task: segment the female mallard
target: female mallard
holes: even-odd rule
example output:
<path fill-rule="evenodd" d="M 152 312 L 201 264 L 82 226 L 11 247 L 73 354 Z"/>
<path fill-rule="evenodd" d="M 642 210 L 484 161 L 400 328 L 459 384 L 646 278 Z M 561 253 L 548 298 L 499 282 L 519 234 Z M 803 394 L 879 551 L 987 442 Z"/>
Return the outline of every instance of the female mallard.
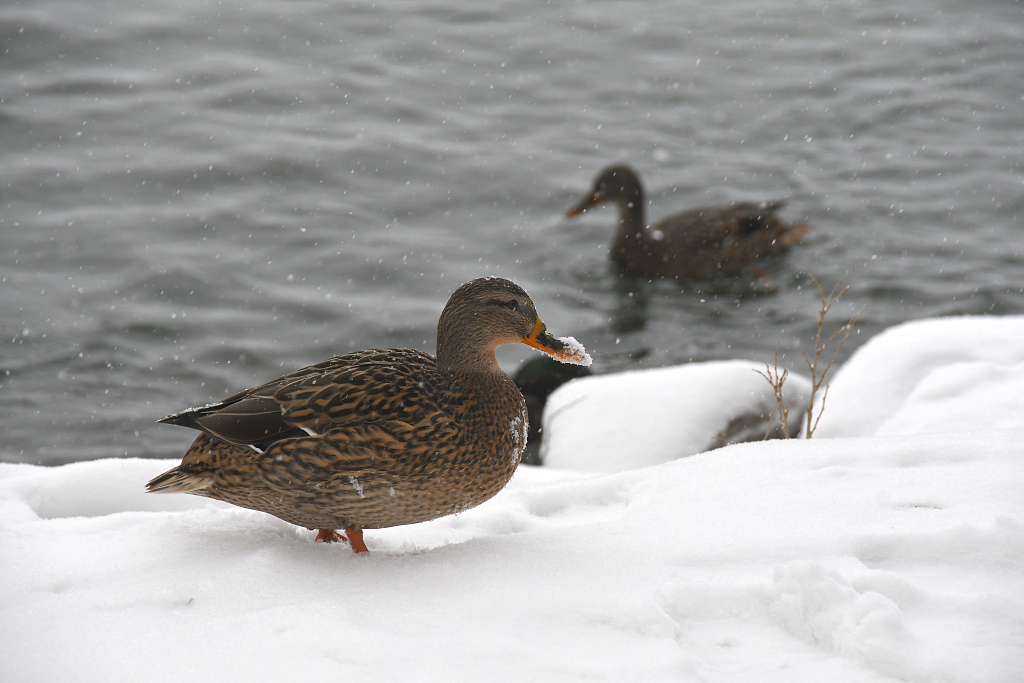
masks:
<path fill-rule="evenodd" d="M 368 350 L 338 356 L 202 408 L 188 410 L 159 420 L 203 431 L 184 456 L 182 463 L 146 484 L 149 492 L 186 492 L 269 513 L 293 524 L 318 530 L 317 541 L 348 540 L 356 552 L 366 552 L 361 530 L 415 523 L 466 510 L 494 496 L 512 477 L 527 442 L 527 411 L 522 394 L 496 363 L 495 348 L 504 344 L 523 342 L 564 362 L 589 364 L 589 357 L 574 339 L 557 339 L 547 333 L 528 294 L 511 281 L 487 277 L 467 283 L 453 293 L 439 318 L 436 359 L 420 351 L 405 349 Z"/>
<path fill-rule="evenodd" d="M 763 256 L 783 251 L 801 240 L 810 227 L 804 223 L 789 225 L 773 215 L 785 202 L 739 203 L 728 206 L 702 208 L 673 215 L 652 226 L 646 225 L 644 192 L 637 174 L 627 165 L 612 165 L 600 173 L 590 194 L 566 212 L 568 217 L 574 217 L 603 202 L 616 202 L 619 208 L 619 226 L 613 244 L 611 258 L 622 272 L 634 275 L 704 279 L 737 274 L 747 264 Z"/>

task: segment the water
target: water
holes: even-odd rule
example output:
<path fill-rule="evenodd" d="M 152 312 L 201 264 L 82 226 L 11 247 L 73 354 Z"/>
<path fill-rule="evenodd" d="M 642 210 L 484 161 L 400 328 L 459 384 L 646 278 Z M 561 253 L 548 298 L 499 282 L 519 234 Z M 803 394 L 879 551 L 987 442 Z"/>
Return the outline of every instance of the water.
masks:
<path fill-rule="evenodd" d="M 902 321 L 939 315 L 1024 313 L 1024 2 L 974 0 L 795 2 L 610 0 L 598 2 L 384 0 L 372 3 L 22 0 L 0 8 L 0 429 L 3 460 L 50 464 L 110 456 L 176 457 L 193 435 L 153 421 L 347 350 L 388 345 L 433 349 L 436 316 L 459 283 L 487 273 L 510 277 L 528 289 L 552 332 L 582 340 L 602 372 L 718 358 L 773 359 L 775 350 L 798 371 L 815 332 L 818 300 L 808 272 L 829 288 L 846 272 L 851 290 L 830 314 L 826 333 L 865 310 L 837 363 L 877 331 Z M 765 266 L 778 289 L 770 295 L 743 279 L 710 285 L 620 281 L 607 263 L 614 211 L 607 208 L 571 222 L 561 216 L 612 160 L 633 163 L 648 187 L 650 218 L 709 203 L 788 198 L 784 217 L 813 224 L 809 242 Z M 513 370 L 531 351 L 504 351 L 501 362 Z"/>

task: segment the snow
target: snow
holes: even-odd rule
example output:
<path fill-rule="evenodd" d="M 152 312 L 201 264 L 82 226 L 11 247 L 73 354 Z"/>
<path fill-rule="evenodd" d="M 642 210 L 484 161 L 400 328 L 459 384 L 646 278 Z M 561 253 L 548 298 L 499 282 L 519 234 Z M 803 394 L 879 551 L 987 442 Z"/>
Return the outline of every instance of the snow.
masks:
<path fill-rule="evenodd" d="M 910 322 L 888 329 L 858 350 L 837 374 L 829 392 L 816 436 L 886 435 L 1012 428 L 1024 428 L 1024 324 L 1021 317 L 951 317 Z"/>
<path fill-rule="evenodd" d="M 744 443 L 644 467 L 668 433 L 619 417 L 617 427 L 633 435 L 611 474 L 522 466 L 507 489 L 479 508 L 424 524 L 365 532 L 369 555 L 355 555 L 343 544 L 316 544 L 313 535 L 267 515 L 185 495 L 145 495 L 144 483 L 174 462 L 115 458 L 52 468 L 0 465 L 0 677 L 5 681 L 270 681 L 316 679 L 364 681 L 935 681 L 1024 681 L 1024 483 L 1019 416 L 1024 379 L 1012 340 L 1024 338 L 1024 318 L 963 318 L 902 325 L 869 341 L 836 376 L 816 438 Z M 724 365 L 721 374 L 688 375 L 697 405 L 641 372 L 618 379 L 624 387 L 649 381 L 646 411 L 667 421 L 702 422 L 706 405 L 733 408 L 745 380 Z M 596 430 L 610 422 L 606 411 L 575 405 L 573 419 Z"/>
<path fill-rule="evenodd" d="M 592 365 L 592 358 L 585 350 L 584 346 L 577 340 L 573 337 L 556 337 L 556 340 L 560 342 L 564 345 L 564 349 L 555 357 L 560 361 L 581 366 L 588 367 Z"/>
<path fill-rule="evenodd" d="M 724 445 L 720 436 L 734 419 L 747 415 L 770 415 L 776 403 L 769 381 L 759 373 L 769 372 L 765 365 L 744 361 L 718 361 L 581 378 L 565 383 L 549 397 L 545 408 L 541 459 L 546 466 L 597 472 L 611 472 L 666 462 Z M 791 373 L 783 386 L 793 419 L 809 401 L 810 380 Z M 643 448 L 637 448 L 638 435 L 643 435 Z"/>

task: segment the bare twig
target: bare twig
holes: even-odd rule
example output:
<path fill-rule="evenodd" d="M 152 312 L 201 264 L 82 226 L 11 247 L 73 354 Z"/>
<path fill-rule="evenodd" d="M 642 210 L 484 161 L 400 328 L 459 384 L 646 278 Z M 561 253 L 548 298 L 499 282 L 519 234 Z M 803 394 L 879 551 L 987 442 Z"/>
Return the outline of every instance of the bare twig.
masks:
<path fill-rule="evenodd" d="M 849 322 L 823 341 L 823 331 L 825 318 L 832 307 L 836 303 L 850 290 L 849 286 L 842 287 L 844 280 L 854 271 L 850 270 L 840 278 L 827 296 L 813 274 L 809 276 L 819 291 L 821 302 L 817 324 L 813 360 L 801 350 L 811 376 L 811 396 L 806 412 L 805 437 L 810 439 L 817 427 L 824 409 L 829 386 L 826 381 L 827 375 L 853 326 L 865 312 L 865 308 L 851 318 Z M 821 405 L 815 418 L 815 397 L 824 386 Z M 828 347 L 838 339 L 838 343 L 828 357 Z M 822 369 L 821 362 L 827 355 L 827 362 Z"/>
<path fill-rule="evenodd" d="M 774 369 L 765 361 L 766 371 L 754 370 L 767 380 L 772 385 L 776 405 L 769 417 L 769 421 L 764 439 L 770 438 L 776 412 L 778 414 L 785 438 L 789 438 L 789 408 L 792 401 L 785 401 L 783 395 L 783 387 L 788 375 L 790 365 L 786 366 L 780 374 L 778 360 L 779 345 L 778 343 L 775 354 Z"/>
<path fill-rule="evenodd" d="M 827 397 L 829 385 L 826 380 L 829 371 L 852 328 L 863 314 L 866 308 L 851 318 L 848 323 L 823 341 L 823 332 L 825 319 L 830 310 L 849 290 L 849 286 L 842 287 L 845 278 L 855 271 L 850 270 L 840 278 L 827 296 L 813 274 L 809 276 L 819 291 L 821 302 L 817 324 L 817 329 L 813 359 L 801 350 L 811 376 L 811 391 L 809 403 L 805 411 L 806 417 L 805 432 L 806 438 L 811 438 L 818 425 Z M 769 418 L 767 438 L 771 432 L 775 414 L 778 413 L 787 439 L 789 435 L 789 410 L 791 401 L 785 401 L 783 395 L 783 386 L 788 376 L 789 366 L 779 370 L 778 355 L 779 345 L 777 345 L 773 369 L 766 361 L 766 371 L 754 370 L 769 382 L 773 388 L 776 406 Z M 815 416 L 815 398 L 821 390 L 822 400 Z M 838 342 L 829 356 L 828 349 L 837 339 Z M 822 364 L 826 357 L 828 362 Z"/>

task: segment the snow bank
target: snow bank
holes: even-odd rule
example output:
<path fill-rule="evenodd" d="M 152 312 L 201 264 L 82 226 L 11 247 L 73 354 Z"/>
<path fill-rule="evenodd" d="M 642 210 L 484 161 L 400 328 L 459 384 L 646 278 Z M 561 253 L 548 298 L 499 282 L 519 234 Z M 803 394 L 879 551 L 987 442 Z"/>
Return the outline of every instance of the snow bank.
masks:
<path fill-rule="evenodd" d="M 1024 469 L 1021 465 L 1022 428 L 986 426 L 981 431 L 754 442 L 735 445 L 648 467 L 600 475 L 522 466 L 510 485 L 490 502 L 458 516 L 365 534 L 369 555 L 355 555 L 345 546 L 313 543 L 313 534 L 266 515 L 184 495 L 146 496 L 143 484 L 173 461 L 105 460 L 53 468 L 0 464 L 0 665 L 5 683 L 69 680 L 85 682 L 345 680 L 360 681 L 687 681 L 746 682 L 1020 681 L 1024 670 Z M 932 403 L 975 396 L 963 382 L 984 378 L 989 395 L 1010 396 L 1020 374 L 980 371 L 952 381 L 929 381 Z M 886 420 L 901 414 L 901 428 L 915 430 L 932 417 L 912 407 L 925 395 L 921 379 L 899 401 L 862 392 L 852 406 L 890 400 Z M 1017 364 L 1012 358 L 950 358 L 936 348 L 942 338 L 923 334 L 915 353 L 938 359 L 918 376 L 959 363 Z M 639 434 L 628 447 L 642 461 L 663 434 Z M 707 403 L 717 401 L 720 379 L 690 389 Z M 863 426 L 863 414 L 836 411 L 834 427 Z M 874 365 L 875 372 L 895 371 L 879 387 L 906 377 L 903 364 Z M 608 415 L 577 411 L 596 430 Z M 887 339 L 890 360 L 902 355 L 896 333 Z M 676 421 L 704 420 L 702 412 L 676 411 Z M 850 379 L 836 394 L 859 391 Z M 978 344 L 1001 343 L 1001 335 L 977 340 Z"/>
<path fill-rule="evenodd" d="M 641 470 L 591 477 L 525 467 L 496 499 L 461 516 L 366 534 L 370 556 L 355 556 L 345 546 L 314 544 L 312 534 L 265 515 L 184 496 L 141 496 L 141 484 L 170 465 L 170 461 L 108 460 L 50 469 L 10 465 L 0 467 L 3 553 L 0 557 L 0 653 L 6 681 L 333 680 L 478 680 L 957 681 L 1013 681 L 1024 658 L 1024 594 L 1018 572 L 1024 560 L 1024 476 L 1019 465 L 1019 434 L 763 442 L 739 445 Z M 100 498 L 89 490 L 109 472 L 112 482 Z"/>
<path fill-rule="evenodd" d="M 611 472 L 666 462 L 743 440 L 763 438 L 776 403 L 770 383 L 758 372 L 766 372 L 765 365 L 744 361 L 719 361 L 579 378 L 566 383 L 550 395 L 545 409 L 541 457 L 545 466 L 596 472 Z M 810 381 L 791 373 L 784 386 L 794 424 L 809 401 Z M 747 427 L 740 439 L 736 426 Z"/>
<path fill-rule="evenodd" d="M 816 436 L 843 436 L 928 433 L 1024 427 L 1024 317 L 988 317 L 966 316 L 914 321 L 893 327 L 874 337 L 858 350 L 833 378 Z"/>

